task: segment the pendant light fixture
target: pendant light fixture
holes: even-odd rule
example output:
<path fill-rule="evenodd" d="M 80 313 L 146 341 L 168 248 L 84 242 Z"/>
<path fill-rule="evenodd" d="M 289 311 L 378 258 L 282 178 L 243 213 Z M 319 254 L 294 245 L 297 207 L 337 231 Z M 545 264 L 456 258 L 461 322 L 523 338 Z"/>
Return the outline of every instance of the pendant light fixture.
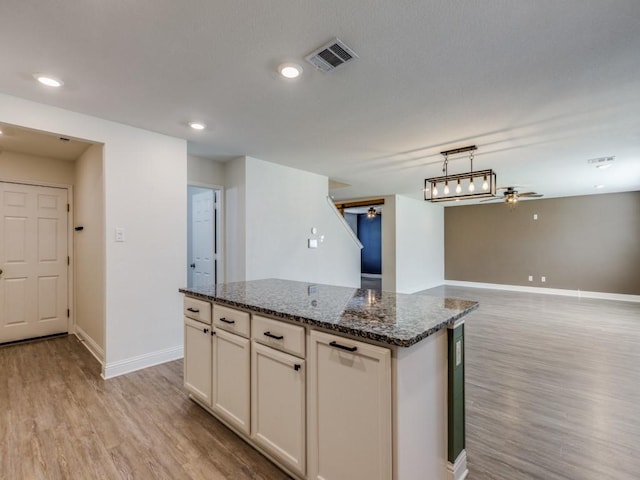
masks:
<path fill-rule="evenodd" d="M 463 147 L 440 152 L 444 159 L 442 171 L 443 176 L 425 179 L 424 192 L 424 199 L 428 201 L 435 202 L 470 199 L 488 197 L 494 197 L 496 190 L 496 175 L 494 171 L 490 169 L 477 171 L 473 170 L 474 151 L 478 148 L 474 145 Z M 469 152 L 470 170 L 471 171 L 457 174 L 448 174 L 449 156 L 456 155 Z M 476 190 L 474 179 L 482 180 L 481 189 Z M 455 193 L 451 193 L 449 186 L 449 182 L 455 182 L 456 186 L 454 190 Z M 439 185 L 444 185 L 443 192 L 444 193 L 440 194 Z"/>

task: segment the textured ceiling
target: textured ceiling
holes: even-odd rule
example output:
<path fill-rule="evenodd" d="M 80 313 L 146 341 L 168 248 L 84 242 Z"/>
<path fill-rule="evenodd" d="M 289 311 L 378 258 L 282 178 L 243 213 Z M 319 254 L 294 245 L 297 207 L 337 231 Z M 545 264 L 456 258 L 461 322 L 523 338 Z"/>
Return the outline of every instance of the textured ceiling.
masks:
<path fill-rule="evenodd" d="M 273 0 L 266 2 L 239 0 L 139 0 L 135 2 L 82 0 L 3 0 L 0 4 L 0 91 L 5 93 L 188 139 L 191 154 L 222 160 L 242 154 L 319 173 L 350 186 L 333 190 L 336 199 L 397 193 L 420 196 L 424 178 L 441 174 L 440 151 L 475 143 L 478 147 L 474 168 L 497 170 L 499 185 L 522 185 L 551 197 L 595 193 L 594 184 L 606 185 L 600 192 L 640 190 L 640 2 L 636 0 L 488 0 L 484 1 L 414 0 L 323 0 Z M 360 55 L 357 60 L 327 75 L 304 63 L 304 56 L 336 35 Z M 297 81 L 279 79 L 275 67 L 284 60 L 300 63 L 306 70 Z M 32 80 L 33 72 L 49 72 L 65 79 L 62 90 L 45 89 Z M 602 171 L 588 165 L 586 159 L 615 155 L 614 167 Z M 191 132 L 186 123 L 193 119 L 203 120 L 209 128 L 203 132 Z M 450 162 L 450 174 L 469 170 L 464 158 Z"/>

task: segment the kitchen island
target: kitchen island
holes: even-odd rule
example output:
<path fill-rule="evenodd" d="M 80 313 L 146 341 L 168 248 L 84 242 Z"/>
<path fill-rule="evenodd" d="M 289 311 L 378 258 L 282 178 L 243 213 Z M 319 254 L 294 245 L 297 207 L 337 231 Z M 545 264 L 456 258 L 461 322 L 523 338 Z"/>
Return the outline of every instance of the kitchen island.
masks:
<path fill-rule="evenodd" d="M 185 384 L 192 398 L 296 478 L 334 480 L 347 479 L 414 480 L 463 479 L 466 475 L 466 455 L 464 451 L 464 364 L 463 317 L 478 307 L 477 302 L 431 296 L 421 292 L 410 295 L 273 279 L 180 289 L 185 295 Z"/>

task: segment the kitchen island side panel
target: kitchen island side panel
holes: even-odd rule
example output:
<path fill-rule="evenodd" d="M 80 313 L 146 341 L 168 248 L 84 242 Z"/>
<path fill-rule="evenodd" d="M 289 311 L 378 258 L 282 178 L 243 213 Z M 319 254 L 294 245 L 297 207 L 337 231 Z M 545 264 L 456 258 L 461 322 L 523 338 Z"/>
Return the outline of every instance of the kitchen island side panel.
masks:
<path fill-rule="evenodd" d="M 447 479 L 447 330 L 443 329 L 408 348 L 395 348 L 392 359 L 393 425 L 393 455 L 394 461 L 393 480 L 418 479 Z"/>

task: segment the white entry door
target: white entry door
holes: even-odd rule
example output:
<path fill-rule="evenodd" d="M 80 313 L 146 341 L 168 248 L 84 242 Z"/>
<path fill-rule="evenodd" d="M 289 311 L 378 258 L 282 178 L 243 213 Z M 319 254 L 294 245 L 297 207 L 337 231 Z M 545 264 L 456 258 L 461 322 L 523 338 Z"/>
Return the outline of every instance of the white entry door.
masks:
<path fill-rule="evenodd" d="M 215 192 L 211 189 L 207 189 L 201 192 L 195 193 L 192 197 L 192 258 L 193 281 L 192 286 L 198 286 L 211 285 L 216 283 L 215 273 L 215 237 L 214 233 L 215 217 Z"/>
<path fill-rule="evenodd" d="M 0 279 L 0 343 L 68 332 L 68 291 L 67 277 L 68 273 L 67 230 L 67 189 L 0 182 Z"/>

